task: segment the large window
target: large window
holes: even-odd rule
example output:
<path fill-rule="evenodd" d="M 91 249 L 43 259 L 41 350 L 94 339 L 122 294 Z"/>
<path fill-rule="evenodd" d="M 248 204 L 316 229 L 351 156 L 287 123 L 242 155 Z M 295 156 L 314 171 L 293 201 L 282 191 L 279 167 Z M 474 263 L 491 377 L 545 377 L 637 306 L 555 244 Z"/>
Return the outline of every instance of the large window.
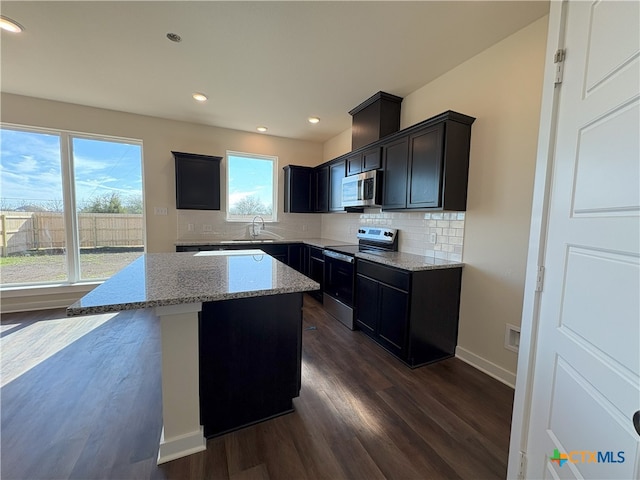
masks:
<path fill-rule="evenodd" d="M 142 194 L 142 144 L 136 141 L 32 129 L 3 125 L 0 129 L 0 232 L 2 240 L 0 258 L 0 285 L 31 285 L 57 283 L 71 283 L 106 279 L 143 253 L 144 249 L 144 228 Z"/>
<path fill-rule="evenodd" d="M 233 152 L 227 152 L 227 219 L 231 221 L 251 221 L 256 216 L 261 216 L 264 220 L 273 222 L 277 220 L 277 157 Z"/>

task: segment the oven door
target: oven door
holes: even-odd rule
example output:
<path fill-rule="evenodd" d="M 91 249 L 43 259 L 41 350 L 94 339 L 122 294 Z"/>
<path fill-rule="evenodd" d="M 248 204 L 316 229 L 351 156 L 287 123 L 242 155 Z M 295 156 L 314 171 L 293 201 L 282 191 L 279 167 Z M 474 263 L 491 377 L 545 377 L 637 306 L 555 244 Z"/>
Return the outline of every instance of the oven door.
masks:
<path fill-rule="evenodd" d="M 351 330 L 355 329 L 353 308 L 354 298 L 355 269 L 354 266 L 355 260 L 353 256 L 346 255 L 328 250 L 324 250 L 324 255 L 325 261 L 324 268 L 325 278 L 323 298 L 323 306 L 326 312 L 327 312 L 341 323 Z"/>
<path fill-rule="evenodd" d="M 324 250 L 325 260 L 325 275 L 324 292 L 349 307 L 353 307 L 354 293 L 354 277 L 355 273 L 354 264 L 354 257 L 335 252 L 328 250 Z"/>

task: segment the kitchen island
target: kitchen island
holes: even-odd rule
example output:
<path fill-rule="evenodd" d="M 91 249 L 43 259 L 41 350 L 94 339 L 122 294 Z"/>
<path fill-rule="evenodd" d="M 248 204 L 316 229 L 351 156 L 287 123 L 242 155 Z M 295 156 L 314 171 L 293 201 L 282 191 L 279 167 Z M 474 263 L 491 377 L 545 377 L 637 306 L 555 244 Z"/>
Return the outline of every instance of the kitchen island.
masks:
<path fill-rule="evenodd" d="M 302 309 L 302 292 L 318 290 L 318 284 L 259 250 L 224 251 L 145 254 L 66 309 L 68 315 L 94 314 L 152 307 L 161 321 L 162 359 L 163 429 L 157 463 L 162 463 L 207 449 L 205 438 L 236 429 L 292 410 L 292 398 L 298 396 L 300 385 Z"/>

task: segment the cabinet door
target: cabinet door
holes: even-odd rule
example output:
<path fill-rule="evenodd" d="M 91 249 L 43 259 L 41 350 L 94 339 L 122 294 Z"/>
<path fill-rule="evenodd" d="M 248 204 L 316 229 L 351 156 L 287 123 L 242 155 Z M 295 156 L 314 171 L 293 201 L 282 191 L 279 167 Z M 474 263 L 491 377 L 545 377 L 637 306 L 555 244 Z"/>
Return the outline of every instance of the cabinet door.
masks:
<path fill-rule="evenodd" d="M 356 295 L 357 315 L 356 320 L 357 324 L 363 331 L 369 335 L 374 336 L 377 330 L 378 317 L 379 313 L 379 299 L 378 292 L 379 282 L 373 280 L 363 275 L 357 275 L 356 284 Z"/>
<path fill-rule="evenodd" d="M 325 213 L 329 211 L 329 166 L 325 166 L 314 169 L 315 187 L 315 199 L 314 212 L 321 213 Z"/>
<path fill-rule="evenodd" d="M 403 137 L 393 142 L 383 146 L 384 166 L 383 189 L 383 208 L 390 209 L 406 208 L 407 196 L 408 146 L 409 144 L 408 137 Z"/>
<path fill-rule="evenodd" d="M 424 208 L 441 206 L 441 197 L 443 150 L 442 144 L 444 128 L 442 123 L 410 136 L 409 170 L 407 200 L 407 208 Z"/>
<path fill-rule="evenodd" d="M 362 153 L 362 172 L 366 171 L 375 170 L 381 168 L 381 147 L 376 147 L 376 148 L 368 150 Z"/>
<path fill-rule="evenodd" d="M 220 165 L 221 157 L 217 157 L 177 152 L 172 152 L 175 159 L 176 203 L 176 209 L 220 210 Z"/>
<path fill-rule="evenodd" d="M 349 157 L 348 156 L 346 161 L 347 167 L 347 176 L 357 174 L 362 172 L 362 153 L 357 154 Z"/>
<path fill-rule="evenodd" d="M 329 212 L 339 211 L 343 211 L 345 207 L 342 207 L 342 180 L 345 176 L 346 172 L 346 163 L 344 160 L 337 162 L 330 165 L 329 199 Z"/>
<path fill-rule="evenodd" d="M 284 211 L 288 213 L 307 213 L 312 212 L 312 204 L 311 185 L 313 169 L 309 167 L 288 166 L 284 168 L 285 181 L 284 192 Z"/>
<path fill-rule="evenodd" d="M 406 351 L 408 319 L 408 311 L 409 293 L 381 283 L 379 286 L 379 303 L 380 307 L 379 311 L 378 332 L 379 340 L 386 348 L 399 357 L 404 358 Z"/>
<path fill-rule="evenodd" d="M 310 247 L 309 254 L 309 277 L 320 284 L 320 291 L 307 292 L 319 301 L 322 302 L 323 291 L 324 287 L 324 257 L 321 249 L 314 247 Z"/>

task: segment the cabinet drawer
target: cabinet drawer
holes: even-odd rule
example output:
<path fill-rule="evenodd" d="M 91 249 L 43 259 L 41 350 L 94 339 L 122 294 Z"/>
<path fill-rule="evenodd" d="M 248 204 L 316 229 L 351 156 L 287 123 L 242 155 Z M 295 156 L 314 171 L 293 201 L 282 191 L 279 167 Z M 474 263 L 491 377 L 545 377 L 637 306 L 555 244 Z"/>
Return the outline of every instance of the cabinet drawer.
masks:
<path fill-rule="evenodd" d="M 324 250 L 319 248 L 310 246 L 309 248 L 309 252 L 310 258 L 314 258 L 319 260 L 324 261 L 324 256 L 323 251 Z"/>
<path fill-rule="evenodd" d="M 410 274 L 399 270 L 364 260 L 357 259 L 357 273 L 374 279 L 386 284 L 407 292 L 409 291 L 410 281 Z"/>

